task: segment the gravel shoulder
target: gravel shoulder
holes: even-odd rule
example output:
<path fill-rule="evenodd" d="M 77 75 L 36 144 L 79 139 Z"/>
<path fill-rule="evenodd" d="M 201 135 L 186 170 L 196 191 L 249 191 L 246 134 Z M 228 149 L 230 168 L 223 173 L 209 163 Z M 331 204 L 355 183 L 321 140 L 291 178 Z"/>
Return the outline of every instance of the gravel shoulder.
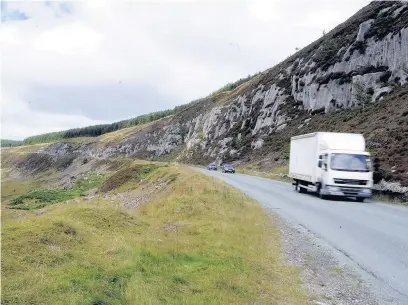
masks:
<path fill-rule="evenodd" d="M 324 305 L 337 305 L 360 304 L 368 305 L 385 304 L 396 304 L 387 302 L 379 293 L 374 293 L 375 289 L 369 284 L 346 262 L 337 256 L 336 250 L 325 244 L 312 233 L 303 227 L 287 221 L 280 217 L 276 213 L 272 213 L 273 220 L 280 228 L 282 246 L 286 260 L 291 264 L 297 266 L 300 270 L 300 274 L 303 285 L 309 292 L 315 304 Z"/>

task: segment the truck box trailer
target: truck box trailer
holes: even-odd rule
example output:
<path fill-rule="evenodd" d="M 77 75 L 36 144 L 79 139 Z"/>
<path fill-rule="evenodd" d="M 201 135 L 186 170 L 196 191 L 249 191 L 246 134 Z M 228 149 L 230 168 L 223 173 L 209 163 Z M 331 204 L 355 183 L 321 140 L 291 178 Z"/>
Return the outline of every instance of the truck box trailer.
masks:
<path fill-rule="evenodd" d="M 304 192 L 307 190 L 317 192 L 322 199 L 331 196 L 356 197 L 358 201 L 362 201 L 366 198 L 371 197 L 371 192 L 373 181 L 369 153 L 365 151 L 365 141 L 363 135 L 359 134 L 347 133 L 318 132 L 292 137 L 290 147 L 289 176 L 294 179 L 294 184 L 298 192 Z"/>

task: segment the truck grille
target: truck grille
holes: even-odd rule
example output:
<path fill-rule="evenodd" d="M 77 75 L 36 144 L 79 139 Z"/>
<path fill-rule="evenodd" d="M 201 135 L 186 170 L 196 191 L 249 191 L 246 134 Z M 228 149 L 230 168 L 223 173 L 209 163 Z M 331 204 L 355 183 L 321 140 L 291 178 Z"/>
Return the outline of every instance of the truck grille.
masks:
<path fill-rule="evenodd" d="M 345 195 L 354 196 L 358 195 L 359 191 L 359 189 L 347 188 L 341 188 L 341 190 L 344 194 Z"/>
<path fill-rule="evenodd" d="M 340 184 L 357 185 L 366 185 L 368 181 L 366 180 L 362 180 L 348 179 L 344 179 L 334 178 L 334 183 L 336 184 Z"/>

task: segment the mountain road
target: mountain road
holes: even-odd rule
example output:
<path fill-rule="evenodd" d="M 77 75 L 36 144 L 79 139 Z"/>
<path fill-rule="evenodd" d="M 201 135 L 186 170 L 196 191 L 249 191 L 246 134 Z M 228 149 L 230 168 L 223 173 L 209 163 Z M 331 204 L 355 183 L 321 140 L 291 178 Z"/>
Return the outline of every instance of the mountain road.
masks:
<path fill-rule="evenodd" d="M 408 208 L 401 206 L 369 201 L 359 203 L 352 200 L 323 200 L 312 194 L 300 194 L 295 192 L 292 184 L 249 175 L 224 173 L 195 168 L 205 174 L 219 178 L 256 200 L 266 208 L 271 209 L 290 222 L 303 227 L 315 236 L 336 250 L 349 261 L 353 263 L 360 272 L 373 279 L 386 292 L 388 301 L 395 300 L 396 304 L 408 304 Z"/>

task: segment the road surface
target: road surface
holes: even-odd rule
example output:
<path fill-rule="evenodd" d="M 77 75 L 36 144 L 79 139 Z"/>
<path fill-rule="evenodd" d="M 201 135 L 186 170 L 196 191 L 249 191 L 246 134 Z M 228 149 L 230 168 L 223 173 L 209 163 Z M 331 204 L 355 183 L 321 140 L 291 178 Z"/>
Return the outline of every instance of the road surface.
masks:
<path fill-rule="evenodd" d="M 357 203 L 351 200 L 341 201 L 330 201 L 322 200 L 312 194 L 299 194 L 294 191 L 291 184 L 258 177 L 240 174 L 226 174 L 219 172 L 197 169 L 206 174 L 218 177 L 256 200 L 266 207 L 273 209 L 279 214 L 291 222 L 301 225 L 352 261 L 358 269 L 376 281 L 386 293 L 386 297 L 391 303 L 408 304 L 408 208 L 400 206 L 374 202 Z"/>

